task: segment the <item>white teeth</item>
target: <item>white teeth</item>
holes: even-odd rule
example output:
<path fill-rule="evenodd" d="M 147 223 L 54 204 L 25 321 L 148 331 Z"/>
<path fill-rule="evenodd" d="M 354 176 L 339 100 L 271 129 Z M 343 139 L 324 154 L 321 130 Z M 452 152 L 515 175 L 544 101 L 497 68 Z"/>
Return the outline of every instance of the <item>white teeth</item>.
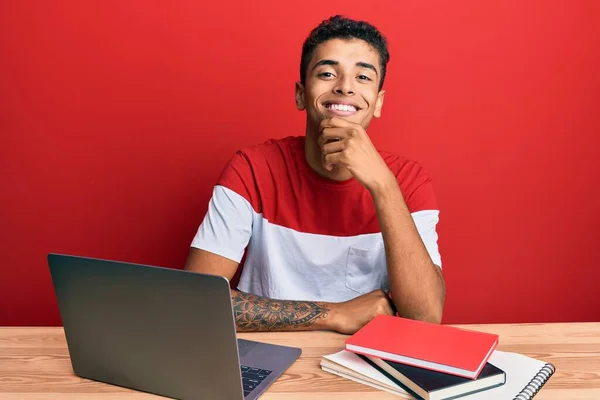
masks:
<path fill-rule="evenodd" d="M 343 111 L 356 112 L 356 108 L 355 107 L 351 105 L 339 104 L 331 104 L 327 107 L 330 109 L 334 110 Z"/>

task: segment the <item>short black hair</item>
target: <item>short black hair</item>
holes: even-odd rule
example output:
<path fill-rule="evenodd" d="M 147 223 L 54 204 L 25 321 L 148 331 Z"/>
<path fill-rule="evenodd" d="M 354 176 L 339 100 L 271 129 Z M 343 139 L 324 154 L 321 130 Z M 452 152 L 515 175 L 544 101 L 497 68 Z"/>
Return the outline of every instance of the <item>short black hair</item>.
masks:
<path fill-rule="evenodd" d="M 389 61 L 390 57 L 387 46 L 386 38 L 379 32 L 377 28 L 365 21 L 358 21 L 347 18 L 340 15 L 337 15 L 323 21 L 320 25 L 313 29 L 303 44 L 302 51 L 300 69 L 300 80 L 303 85 L 305 82 L 308 66 L 314 54 L 315 49 L 318 45 L 331 39 L 358 39 L 363 40 L 373 47 L 378 53 L 380 60 L 381 78 L 379 86 L 379 91 L 383 86 L 386 70 L 386 66 Z"/>

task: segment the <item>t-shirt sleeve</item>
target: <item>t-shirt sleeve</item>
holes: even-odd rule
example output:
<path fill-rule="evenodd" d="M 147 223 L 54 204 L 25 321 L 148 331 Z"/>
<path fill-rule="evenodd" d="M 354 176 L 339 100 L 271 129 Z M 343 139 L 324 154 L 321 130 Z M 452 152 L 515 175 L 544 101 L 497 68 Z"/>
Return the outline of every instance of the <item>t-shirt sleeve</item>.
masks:
<path fill-rule="evenodd" d="M 420 236 L 433 263 L 441 268 L 442 264 L 441 257 L 438 246 L 438 236 L 436 228 L 439 222 L 439 210 L 431 179 L 429 174 L 423 167 L 416 163 L 408 162 L 402 169 L 402 173 L 398 175 L 398 180 L 407 205 Z"/>
<path fill-rule="evenodd" d="M 255 212 L 253 205 L 257 200 L 254 177 L 250 164 L 242 152 L 238 152 L 227 164 L 214 188 L 207 212 L 191 244 L 192 247 L 208 251 L 239 263 L 243 256 L 245 249 L 248 244 L 252 234 L 253 217 Z"/>
<path fill-rule="evenodd" d="M 425 210 L 423 211 L 419 211 L 411 214 L 416 227 L 428 253 L 433 263 L 441 268 L 442 266 L 441 256 L 439 252 L 438 243 L 438 236 L 436 228 L 439 221 L 439 210 Z"/>

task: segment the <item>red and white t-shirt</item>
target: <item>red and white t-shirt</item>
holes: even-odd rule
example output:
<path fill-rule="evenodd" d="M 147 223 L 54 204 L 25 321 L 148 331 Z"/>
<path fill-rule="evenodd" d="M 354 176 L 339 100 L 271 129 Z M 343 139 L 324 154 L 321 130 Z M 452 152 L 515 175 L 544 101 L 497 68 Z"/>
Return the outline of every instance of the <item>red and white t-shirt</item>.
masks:
<path fill-rule="evenodd" d="M 307 163 L 304 150 L 305 136 L 270 141 L 237 152 L 224 169 L 214 189 L 207 213 L 191 245 L 238 262 L 246 255 L 238 287 L 240 291 L 276 299 L 341 302 L 376 289 L 389 290 L 389 284 L 382 235 L 370 193 L 354 179 L 340 182 L 320 177 Z M 400 188 L 420 235 L 433 262 L 441 268 L 441 259 L 438 251 L 436 227 L 439 215 L 430 179 L 426 171 L 415 162 L 384 152 L 379 153 L 397 178 Z"/>

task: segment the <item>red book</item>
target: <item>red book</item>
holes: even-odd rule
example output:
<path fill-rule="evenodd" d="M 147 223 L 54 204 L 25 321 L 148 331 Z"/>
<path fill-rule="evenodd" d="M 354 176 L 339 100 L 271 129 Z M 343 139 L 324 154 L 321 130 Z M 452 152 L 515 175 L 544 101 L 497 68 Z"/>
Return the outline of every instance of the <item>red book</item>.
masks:
<path fill-rule="evenodd" d="M 384 315 L 379 315 L 346 340 L 346 350 L 363 355 L 378 357 L 382 359 L 473 379 L 477 378 L 498 343 L 498 335 L 479 332 L 414 320 Z"/>

